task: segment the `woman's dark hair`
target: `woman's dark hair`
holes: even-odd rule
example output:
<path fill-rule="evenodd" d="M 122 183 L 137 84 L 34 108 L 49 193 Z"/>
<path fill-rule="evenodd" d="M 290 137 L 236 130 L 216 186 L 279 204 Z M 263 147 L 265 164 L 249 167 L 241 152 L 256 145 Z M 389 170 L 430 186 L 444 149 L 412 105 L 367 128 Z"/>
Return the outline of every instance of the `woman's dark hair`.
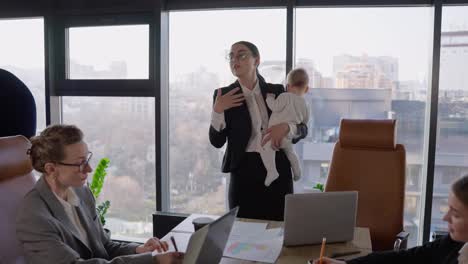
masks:
<path fill-rule="evenodd" d="M 235 43 L 232 45 L 240 44 L 246 46 L 249 50 L 252 53 L 253 57 L 258 58 L 260 55 L 259 51 L 256 45 L 250 42 L 246 41 L 239 41 Z M 256 69 L 257 76 L 260 80 L 265 81 L 265 79 L 260 74 L 258 70 L 258 65 Z"/>
<path fill-rule="evenodd" d="M 259 51 L 256 45 L 250 42 L 246 41 L 239 41 L 235 43 L 232 45 L 241 44 L 247 47 L 255 58 L 259 57 L 260 55 Z"/>
<path fill-rule="evenodd" d="M 455 181 L 452 185 L 452 191 L 457 198 L 459 200 L 465 205 L 468 207 L 468 175 L 465 175 Z"/>

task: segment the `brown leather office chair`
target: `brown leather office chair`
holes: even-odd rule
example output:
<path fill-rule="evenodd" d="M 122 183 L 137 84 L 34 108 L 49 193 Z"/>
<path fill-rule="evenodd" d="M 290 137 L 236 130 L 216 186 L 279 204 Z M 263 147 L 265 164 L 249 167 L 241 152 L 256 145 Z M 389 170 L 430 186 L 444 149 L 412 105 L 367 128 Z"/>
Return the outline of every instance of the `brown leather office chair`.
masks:
<path fill-rule="evenodd" d="M 30 147 L 30 141 L 23 136 L 13 136 L 9 137 L 0 137 L 0 206 L 1 210 L 0 217 L 0 232 L 1 236 L 0 243 L 0 263 L 25 263 L 23 256 L 21 247 L 16 236 L 16 229 L 15 220 L 18 205 L 28 191 L 32 189 L 35 183 L 35 179 L 32 173 L 32 166 L 27 151 Z"/>
<path fill-rule="evenodd" d="M 334 149 L 325 191 L 342 191 L 355 190 L 359 192 L 358 199 L 357 226 L 370 228 L 371 237 L 373 250 L 384 250 L 405 248 L 409 233 L 403 232 L 404 197 L 405 193 L 405 174 L 406 158 L 404 145 L 396 144 L 396 120 L 360 120 L 342 119 L 340 126 L 339 139 L 336 143 Z"/>

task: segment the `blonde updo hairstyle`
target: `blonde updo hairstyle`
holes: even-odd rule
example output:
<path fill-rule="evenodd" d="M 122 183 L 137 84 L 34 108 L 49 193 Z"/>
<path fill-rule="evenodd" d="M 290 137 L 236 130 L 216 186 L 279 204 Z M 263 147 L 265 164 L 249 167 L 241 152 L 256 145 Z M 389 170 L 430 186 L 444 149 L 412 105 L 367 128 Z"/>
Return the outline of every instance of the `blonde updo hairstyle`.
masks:
<path fill-rule="evenodd" d="M 45 163 L 58 162 L 65 159 L 65 146 L 81 142 L 83 138 L 83 134 L 81 130 L 73 125 L 57 124 L 59 125 L 51 125 L 41 132 L 39 136 L 31 137 L 31 143 L 32 145 L 29 152 L 33 168 L 39 172 L 45 173 Z"/>

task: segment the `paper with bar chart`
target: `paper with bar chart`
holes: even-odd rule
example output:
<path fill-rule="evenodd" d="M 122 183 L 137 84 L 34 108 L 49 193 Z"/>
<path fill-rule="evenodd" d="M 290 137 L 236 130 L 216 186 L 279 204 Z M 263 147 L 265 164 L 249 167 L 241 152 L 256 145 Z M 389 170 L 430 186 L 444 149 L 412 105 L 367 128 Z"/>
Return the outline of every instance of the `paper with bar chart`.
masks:
<path fill-rule="evenodd" d="M 273 229 L 269 230 L 264 230 L 261 232 L 256 232 L 255 236 L 244 236 L 240 240 L 240 234 L 232 234 L 225 249 L 224 254 L 225 257 L 268 263 L 274 263 L 281 252 L 282 246 L 282 233 L 280 229 Z"/>

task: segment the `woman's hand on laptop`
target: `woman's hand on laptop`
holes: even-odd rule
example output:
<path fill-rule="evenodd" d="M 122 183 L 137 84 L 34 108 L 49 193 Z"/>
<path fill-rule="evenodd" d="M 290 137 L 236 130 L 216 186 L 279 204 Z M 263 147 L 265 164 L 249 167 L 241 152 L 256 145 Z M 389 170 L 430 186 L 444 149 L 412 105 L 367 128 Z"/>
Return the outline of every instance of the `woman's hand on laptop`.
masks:
<path fill-rule="evenodd" d="M 346 262 L 338 260 L 332 259 L 325 257 L 324 257 L 321 262 L 321 264 L 346 264 Z M 320 260 L 318 259 L 317 259 L 313 261 L 313 264 L 320 264 Z"/>
<path fill-rule="evenodd" d="M 159 253 L 167 251 L 169 247 L 167 242 L 164 241 L 160 241 L 158 238 L 154 237 L 149 239 L 148 240 L 145 244 L 141 245 L 136 248 L 136 253 L 138 254 L 148 252 L 156 251 Z"/>
<path fill-rule="evenodd" d="M 156 264 L 181 264 L 183 263 L 184 253 L 178 252 L 169 252 L 171 253 L 166 253 L 158 255 L 155 255 L 153 258 L 153 263 Z"/>

